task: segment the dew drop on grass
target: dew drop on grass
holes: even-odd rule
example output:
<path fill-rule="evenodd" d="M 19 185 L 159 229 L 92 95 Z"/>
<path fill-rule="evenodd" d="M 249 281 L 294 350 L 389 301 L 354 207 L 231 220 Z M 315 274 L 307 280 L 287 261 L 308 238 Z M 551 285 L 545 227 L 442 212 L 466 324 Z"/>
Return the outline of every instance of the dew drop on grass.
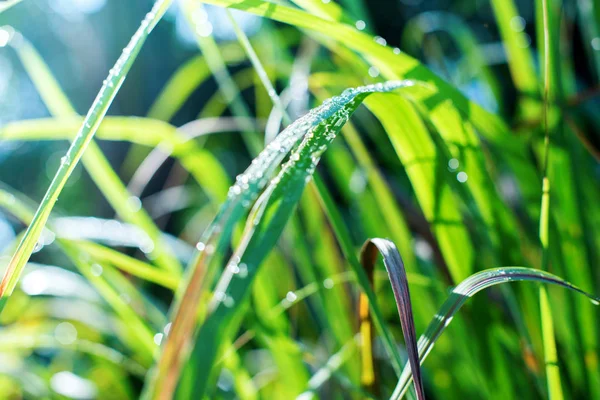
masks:
<path fill-rule="evenodd" d="M 245 279 L 248 275 L 248 268 L 246 264 L 244 263 L 242 263 L 238 265 L 239 269 L 238 276 L 243 279 L 244 277 Z"/>
<path fill-rule="evenodd" d="M 64 345 L 69 345 L 74 343 L 78 336 L 78 332 L 74 325 L 68 322 L 60 322 L 56 327 L 54 331 L 54 336 L 58 342 Z"/>
<path fill-rule="evenodd" d="M 142 207 L 142 203 L 138 196 L 132 196 L 127 199 L 127 205 L 128 209 L 132 212 L 138 212 Z"/>
<path fill-rule="evenodd" d="M 223 300 L 223 305 L 224 303 L 225 307 L 230 308 L 234 306 L 235 302 L 233 298 L 230 296 L 228 295 L 227 294 Z"/>
<path fill-rule="evenodd" d="M 600 37 L 596 37 L 591 40 L 591 44 L 592 48 L 596 51 L 600 51 Z"/>
<path fill-rule="evenodd" d="M 61 165 L 68 166 L 70 165 L 70 160 L 67 156 L 63 156 L 60 161 L 61 163 Z"/>
<path fill-rule="evenodd" d="M 334 285 L 334 281 L 330 278 L 328 278 L 323 281 L 323 286 L 327 289 L 332 289 Z"/>
<path fill-rule="evenodd" d="M 467 181 L 468 177 L 467 173 L 463 171 L 462 171 L 457 174 L 457 180 L 461 183 L 463 183 Z"/>
<path fill-rule="evenodd" d="M 366 24 L 363 20 L 359 20 L 355 23 L 356 29 L 357 29 L 361 31 L 365 29 L 366 28 Z"/>
<path fill-rule="evenodd" d="M 293 291 L 289 291 L 286 295 L 286 300 L 290 302 L 291 303 L 297 300 L 297 296 Z"/>
<path fill-rule="evenodd" d="M 209 254 L 210 254 L 214 253 L 215 249 L 215 246 L 211 244 L 210 244 L 206 246 L 206 253 Z"/>
<path fill-rule="evenodd" d="M 102 275 L 103 269 L 101 265 L 96 263 L 91 265 L 91 274 L 94 276 L 98 277 Z"/>
<path fill-rule="evenodd" d="M 235 264 L 232 263 L 231 265 L 230 263 L 228 267 L 231 272 L 231 273 L 235 274 L 239 274 L 240 270 L 239 265 Z"/>
<path fill-rule="evenodd" d="M 368 71 L 369 75 L 374 78 L 379 76 L 380 73 L 378 68 L 374 66 L 371 66 Z"/>
<path fill-rule="evenodd" d="M 42 242 L 38 241 L 34 246 L 33 250 L 31 251 L 34 253 L 39 252 L 44 246 Z"/>
<path fill-rule="evenodd" d="M 155 344 L 158 346 L 160 346 L 161 343 L 164 336 L 163 333 L 158 333 L 156 334 L 155 334 L 153 339 Z"/>
<path fill-rule="evenodd" d="M 386 46 L 387 44 L 387 43 L 386 39 L 380 36 L 375 36 L 374 38 L 375 42 L 383 46 Z"/>
<path fill-rule="evenodd" d="M 5 29 L 1 28 L 0 29 L 0 47 L 5 47 L 8 43 L 10 40 L 11 35 L 10 32 Z"/>
<path fill-rule="evenodd" d="M 448 161 L 448 165 L 449 169 L 453 171 L 457 169 L 459 167 L 459 163 L 458 159 L 454 158 L 453 158 Z"/>
<path fill-rule="evenodd" d="M 522 32 L 525 28 L 526 22 L 524 18 L 520 16 L 516 16 L 511 19 L 510 23 L 511 29 L 512 29 L 516 32 Z"/>
<path fill-rule="evenodd" d="M 400 48 L 396 47 L 393 49 L 393 53 L 396 54 L 400 54 L 401 52 Z"/>

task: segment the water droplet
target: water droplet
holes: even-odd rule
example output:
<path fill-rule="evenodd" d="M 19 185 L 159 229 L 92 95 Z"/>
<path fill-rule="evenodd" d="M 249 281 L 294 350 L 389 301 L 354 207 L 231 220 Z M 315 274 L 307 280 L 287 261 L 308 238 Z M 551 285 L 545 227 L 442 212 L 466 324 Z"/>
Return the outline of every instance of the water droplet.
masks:
<path fill-rule="evenodd" d="M 158 346 L 160 346 L 161 343 L 164 336 L 163 333 L 158 333 L 156 334 L 155 334 L 153 339 L 155 344 Z"/>
<path fill-rule="evenodd" d="M 70 159 L 66 156 L 62 156 L 60 162 L 61 160 L 61 165 L 69 166 L 70 164 Z"/>
<path fill-rule="evenodd" d="M 329 289 L 333 288 L 334 284 L 334 281 L 330 278 L 328 278 L 323 281 L 323 286 L 327 289 Z"/>
<path fill-rule="evenodd" d="M 369 75 L 374 78 L 379 76 L 380 73 L 378 68 L 374 66 L 371 66 L 368 71 Z"/>
<path fill-rule="evenodd" d="M 210 36 L 213 31 L 213 27 L 211 23 L 207 21 L 205 22 L 197 25 L 196 28 L 196 32 L 199 36 L 204 37 L 206 37 Z"/>
<path fill-rule="evenodd" d="M 11 37 L 11 33 L 7 30 L 3 28 L 0 28 L 0 47 L 5 47 L 9 42 Z"/>
<path fill-rule="evenodd" d="M 401 52 L 400 48 L 396 47 L 393 49 L 393 53 L 396 54 L 400 54 Z"/>
<path fill-rule="evenodd" d="M 242 263 L 238 265 L 239 269 L 238 276 L 243 279 L 244 277 L 245 279 L 248 275 L 248 268 L 246 264 L 244 263 Z"/>
<path fill-rule="evenodd" d="M 239 265 L 235 264 L 229 264 L 229 266 L 228 267 L 232 274 L 238 274 L 240 271 Z"/>
<path fill-rule="evenodd" d="M 355 25 L 357 29 L 361 31 L 365 29 L 366 27 L 366 23 L 362 20 L 358 20 Z"/>
<path fill-rule="evenodd" d="M 375 42 L 383 46 L 387 45 L 387 40 L 380 36 L 375 36 L 374 38 Z"/>
<path fill-rule="evenodd" d="M 286 295 L 286 300 L 290 302 L 290 303 L 295 301 L 296 299 L 297 301 L 297 296 L 293 291 L 289 291 Z"/>
<path fill-rule="evenodd" d="M 205 244 L 202 242 L 198 242 L 196 245 L 196 249 L 199 251 L 203 251 L 205 248 Z"/>
<path fill-rule="evenodd" d="M 453 158 L 448 161 L 448 166 L 452 171 L 456 170 L 459 166 L 459 160 L 454 158 Z"/>
<path fill-rule="evenodd" d="M 167 335 L 169 334 L 172 324 L 171 322 L 170 322 L 166 324 L 163 330 L 164 334 Z"/>
<path fill-rule="evenodd" d="M 459 182 L 463 183 L 467 181 L 468 177 L 467 173 L 463 171 L 462 171 L 458 173 L 456 178 Z"/>
<path fill-rule="evenodd" d="M 102 275 L 103 269 L 101 265 L 96 263 L 91 265 L 91 274 L 97 277 Z"/>
<path fill-rule="evenodd" d="M 54 336 L 58 342 L 64 345 L 69 345 L 75 342 L 77 338 L 78 334 L 77 330 L 74 325 L 68 322 L 60 322 L 56 327 L 54 331 Z"/>
<path fill-rule="evenodd" d="M 591 40 L 591 42 L 592 48 L 596 51 L 600 51 L 600 37 L 596 37 Z"/>
<path fill-rule="evenodd" d="M 224 303 L 225 307 L 229 308 L 233 307 L 235 303 L 233 298 L 232 297 L 227 295 L 223 300 L 223 305 Z"/>
<path fill-rule="evenodd" d="M 31 251 L 35 253 L 38 252 L 44 247 L 42 242 L 38 241 L 34 246 L 33 250 Z"/>
<path fill-rule="evenodd" d="M 127 206 L 131 212 L 138 212 L 142 207 L 142 203 L 138 196 L 132 196 L 127 199 Z"/>
<path fill-rule="evenodd" d="M 525 29 L 526 23 L 525 19 L 520 16 L 516 16 L 511 19 L 510 24 L 511 28 L 516 32 L 521 32 Z"/>

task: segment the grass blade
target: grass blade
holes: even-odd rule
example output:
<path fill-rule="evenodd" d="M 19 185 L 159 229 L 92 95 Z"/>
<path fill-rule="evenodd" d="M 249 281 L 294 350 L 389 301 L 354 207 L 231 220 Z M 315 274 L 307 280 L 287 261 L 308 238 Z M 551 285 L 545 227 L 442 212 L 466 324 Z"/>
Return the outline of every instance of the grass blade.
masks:
<path fill-rule="evenodd" d="M 480 291 L 495 285 L 510 282 L 527 281 L 558 285 L 588 297 L 596 305 L 600 304 L 600 298 L 588 293 L 552 274 L 535 269 L 520 267 L 504 267 L 502 268 L 490 269 L 479 272 L 471 276 L 459 284 L 452 292 L 418 341 L 419 358 L 422 364 L 440 336 L 458 311 L 467 300 Z M 401 398 L 407 391 L 412 378 L 411 369 L 406 366 L 394 391 L 393 399 Z"/>
<path fill-rule="evenodd" d="M 412 82 L 392 81 L 385 84 L 372 85 L 348 90 L 341 95 L 329 100 L 293 123 L 275 138 L 244 173 L 239 176 L 228 197 L 214 221 L 204 234 L 198 247 L 200 251 L 190 269 L 190 275 L 179 303 L 174 307 L 172 328 L 157 367 L 156 377 L 160 381 L 151 383 L 145 394 L 153 397 L 169 396 L 177 380 L 177 368 L 186 356 L 181 350 L 190 339 L 197 317 L 197 307 L 216 271 L 209 265 L 215 255 L 223 251 L 236 223 L 263 187 L 285 156 L 300 139 L 305 138 L 300 150 L 294 153 L 287 165 L 262 196 L 251 216 L 251 220 L 260 222 L 265 215 L 274 223 L 259 225 L 261 233 L 255 232 L 254 222 L 249 222 L 245 236 L 229 264 L 236 266 L 243 260 L 244 279 L 233 279 L 241 268 L 227 268 L 216 290 L 220 300 L 212 302 L 210 324 L 201 329 L 194 352 L 194 360 L 205 360 L 198 366 L 202 379 L 195 379 L 196 394 L 205 391 L 212 365 L 207 360 L 216 359 L 220 343 L 234 313 L 240 310 L 239 306 L 232 308 L 226 307 L 222 300 L 231 298 L 225 304 L 239 304 L 247 293 L 256 270 L 281 233 L 305 185 L 305 180 L 312 173 L 320 153 L 314 149 L 324 150 L 349 116 L 369 93 L 384 92 L 410 86 Z M 282 180 L 289 181 L 290 187 L 284 192 L 279 184 Z M 381 316 L 376 314 L 378 326 L 383 327 Z M 394 354 L 393 346 L 388 339 L 389 350 Z M 167 370 L 173 374 L 165 382 Z M 244 253 L 253 258 L 243 259 Z M 310 165 L 305 164 L 307 159 L 312 161 Z"/>
<path fill-rule="evenodd" d="M 0 284 L 0 313 L 4 307 L 8 298 L 12 294 L 20 275 L 36 244 L 55 204 L 63 188 L 82 156 L 98 128 L 109 107 L 125 79 L 126 75 L 149 34 L 161 18 L 170 4 L 171 0 L 157 0 L 151 12 L 146 16 L 110 72 L 106 80 L 96 98 L 66 155 L 62 158 L 62 162 L 35 215 L 12 258 Z"/>
<path fill-rule="evenodd" d="M 410 367 L 415 385 L 418 400 L 424 400 L 425 397 L 421 375 L 418 350 L 410 295 L 406 273 L 402 259 L 394 243 L 388 240 L 376 238 L 366 241 L 361 251 L 361 261 L 363 266 L 367 269 L 373 269 L 378 251 L 382 256 L 395 297 L 408 355 Z"/>

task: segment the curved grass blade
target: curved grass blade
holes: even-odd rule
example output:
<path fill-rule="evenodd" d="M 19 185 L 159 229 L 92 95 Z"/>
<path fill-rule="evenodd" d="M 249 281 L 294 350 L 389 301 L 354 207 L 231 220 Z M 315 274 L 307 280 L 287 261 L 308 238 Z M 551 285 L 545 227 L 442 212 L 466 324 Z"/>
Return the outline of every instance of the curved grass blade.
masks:
<path fill-rule="evenodd" d="M 65 184 L 78 163 L 97 130 L 104 116 L 126 77 L 126 75 L 149 34 L 165 13 L 172 0 L 157 0 L 152 9 L 146 16 L 110 72 L 106 80 L 96 98 L 66 155 L 62 159 L 61 164 L 44 197 L 34 217 L 11 260 L 0 285 L 0 313 L 14 289 L 21 273 L 37 242 L 56 202 Z"/>
<path fill-rule="evenodd" d="M 454 289 L 424 333 L 418 341 L 419 359 L 422 364 L 437 340 L 452 320 L 454 316 L 467 300 L 480 291 L 495 285 L 510 282 L 527 281 L 558 285 L 588 297 L 596 305 L 600 305 L 600 298 L 588 293 L 552 274 L 536 269 L 520 267 L 504 267 L 481 271 L 464 280 Z M 391 398 L 396 399 L 401 398 L 406 393 L 412 379 L 412 375 L 410 367 L 406 365 Z"/>
<path fill-rule="evenodd" d="M 312 161 L 316 145 L 322 153 L 349 116 L 369 93 L 386 92 L 412 85 L 411 81 L 391 81 L 385 84 L 377 84 L 347 90 L 339 96 L 330 99 L 290 125 L 275 138 L 258 156 L 230 189 L 228 197 L 212 224 L 205 232 L 197 247 L 200 251 L 189 269 L 189 276 L 182 292 L 178 294 L 172 315 L 172 327 L 152 379 L 148 380 L 145 395 L 153 398 L 171 395 L 179 376 L 179 370 L 187 354 L 183 350 L 189 342 L 198 317 L 198 306 L 202 297 L 207 291 L 216 271 L 211 262 L 216 254 L 221 253 L 228 244 L 235 225 L 268 182 L 276 168 L 295 145 L 307 135 L 300 149 L 293 154 L 287 166 L 271 184 L 254 210 L 252 219 L 259 222 L 263 215 L 269 215 L 270 219 L 276 216 L 275 211 L 264 212 L 267 205 L 273 206 L 273 201 L 269 201 L 273 192 L 281 201 L 285 192 L 286 201 L 275 202 L 281 213 L 276 225 L 269 225 L 270 235 L 247 236 L 256 227 L 251 223 L 233 259 L 240 270 L 241 255 L 250 254 L 254 259 L 245 260 L 244 276 L 253 277 L 258 266 L 279 236 L 303 188 L 310 169 L 305 160 L 296 166 L 303 156 Z M 212 364 L 210 360 L 215 359 L 219 350 L 220 334 L 227 324 L 210 323 L 213 328 L 201 329 L 195 352 L 207 352 L 194 360 L 205 360 L 197 367 L 206 373 L 200 375 L 203 379 L 194 379 L 198 394 L 206 388 Z M 232 298 L 233 304 L 239 304 L 239 300 L 249 291 L 251 279 L 233 279 L 235 268 L 227 268 L 218 286 L 222 296 L 230 283 L 242 286 L 231 293 L 239 298 Z M 212 303 L 213 322 L 224 319 L 231 320 L 232 311 L 239 311 L 239 307 L 230 309 L 221 302 Z M 282 192 L 279 183 L 284 176 L 296 185 L 293 191 Z M 390 338 L 386 343 L 391 354 L 396 354 Z M 379 326 L 383 326 L 380 314 L 374 313 Z M 249 245 L 257 247 L 257 251 L 245 252 Z M 290 173 L 303 166 L 303 172 L 295 174 Z M 313 162 L 318 161 L 318 152 Z M 203 336 L 209 336 L 204 343 Z M 215 343 L 207 347 L 205 343 Z M 310 146 L 305 143 L 311 141 Z"/>
<path fill-rule="evenodd" d="M 394 243 L 386 239 L 374 238 L 366 241 L 361 251 L 361 263 L 366 269 L 373 270 L 378 251 L 382 256 L 394 294 L 404 336 L 408 355 L 410 368 L 414 381 L 418 400 L 424 400 L 425 397 L 421 375 L 418 350 L 410 295 L 406 273 L 402 259 Z"/>
<path fill-rule="evenodd" d="M 96 134 L 97 139 L 117 141 L 127 141 L 149 147 L 163 147 L 174 157 L 178 159 L 182 165 L 214 200 L 219 202 L 225 199 L 230 180 L 219 161 L 207 150 L 200 147 L 193 141 L 181 134 L 177 128 L 165 122 L 148 118 L 132 117 L 117 117 L 110 116 L 105 117 Z M 0 140 L 70 140 L 74 136 L 70 133 L 78 127 L 82 119 L 78 118 L 40 119 L 28 120 L 10 123 L 0 128 Z"/>

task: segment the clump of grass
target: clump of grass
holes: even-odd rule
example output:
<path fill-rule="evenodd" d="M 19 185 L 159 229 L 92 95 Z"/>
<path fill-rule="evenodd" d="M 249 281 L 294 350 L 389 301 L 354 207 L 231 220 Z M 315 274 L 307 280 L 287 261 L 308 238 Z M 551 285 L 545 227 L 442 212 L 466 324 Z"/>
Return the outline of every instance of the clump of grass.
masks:
<path fill-rule="evenodd" d="M 579 27 L 588 40 L 599 24 L 588 25 L 546 0 L 536 2 L 536 24 L 540 71 L 523 44 L 528 37 L 513 1 L 491 1 L 511 80 L 495 75 L 476 34 L 454 13 L 421 14 L 406 25 L 405 41 L 426 50 L 429 63 L 442 69 L 444 80 L 424 63 L 363 30 L 370 18 L 350 13 L 334 2 L 298 1 L 288 4 L 263 1 L 208 0 L 201 3 L 224 7 L 238 42 L 223 43 L 211 38 L 207 10 L 199 1 L 183 1 L 183 13 L 194 30 L 201 53 L 177 69 L 144 117 L 105 116 L 144 43 L 172 2 L 158 0 L 118 59 L 85 117 L 81 119 L 43 59 L 23 36 L 7 25 L 0 31 L 30 77 L 52 118 L 9 122 L 0 128 L 3 141 L 73 140 L 39 206 L 9 186 L 0 189 L 0 206 L 27 228 L 8 249 L 11 255 L 0 284 L 1 335 L 17 347 L 4 350 L 22 366 L 6 368 L 0 390 L 42 398 L 64 393 L 56 382 L 66 368 L 99 398 L 223 398 L 404 397 L 414 379 L 416 398 L 513 397 L 541 398 L 596 397 L 600 381 L 596 373 L 598 315 L 595 282 L 600 214 L 593 138 L 585 128 L 599 124 L 593 113 L 578 105 L 579 70 L 568 61 L 572 30 L 559 28 L 561 19 Z M 65 220 L 63 207 L 54 207 L 80 159 L 117 216 L 106 222 L 107 236 L 83 231 L 92 217 Z M 40 255 L 45 262 L 75 267 L 64 285 L 90 285 L 73 294 L 26 289 L 35 271 L 57 268 L 29 263 L 31 255 L 46 247 L 60 249 L 60 256 L 45 250 Z M 249 166 L 234 179 L 227 174 L 235 168 L 211 144 L 229 142 L 211 132 L 239 132 Z M 212 76 L 217 84 L 215 95 L 193 111 L 200 116 L 179 128 L 170 122 L 196 91 L 205 91 Z M 142 188 L 169 156 L 175 160 L 168 187 L 156 193 L 160 210 L 153 210 Z M 466 62 L 450 63 L 442 40 L 423 44 L 445 21 L 458 29 L 450 32 Z M 121 173 L 116 171 L 94 139 L 131 142 Z M 442 336 L 466 301 L 482 290 L 504 283 L 522 281 L 561 286 L 584 297 L 522 285 L 504 285 L 469 305 Z M 238 26 L 233 8 L 266 18 L 255 41 Z M 502 113 L 485 109 L 465 95 L 457 83 L 476 82 Z M 518 111 L 513 114 L 502 85 L 517 91 Z M 369 10 L 367 1 L 342 2 L 351 13 Z M 17 377 L 31 373 L 39 384 L 33 390 Z M 102 322 L 94 324 L 76 311 L 97 312 Z M 36 352 L 53 347 L 50 366 Z M 70 296 L 76 300 L 58 314 L 55 306 Z M 165 225 L 151 216 L 165 215 L 177 222 Z M 590 69 L 599 76 L 597 57 L 591 56 Z M 135 238 L 116 235 L 127 227 Z M 300 107 L 304 112 L 300 118 L 289 117 Z M 116 390 L 102 387 L 105 377 Z M 1 12 L 17 2 L 0 5 Z M 376 259 L 381 253 L 385 272 Z M 508 183 L 518 188 L 507 194 Z M 315 103 L 309 112 L 305 100 Z"/>

